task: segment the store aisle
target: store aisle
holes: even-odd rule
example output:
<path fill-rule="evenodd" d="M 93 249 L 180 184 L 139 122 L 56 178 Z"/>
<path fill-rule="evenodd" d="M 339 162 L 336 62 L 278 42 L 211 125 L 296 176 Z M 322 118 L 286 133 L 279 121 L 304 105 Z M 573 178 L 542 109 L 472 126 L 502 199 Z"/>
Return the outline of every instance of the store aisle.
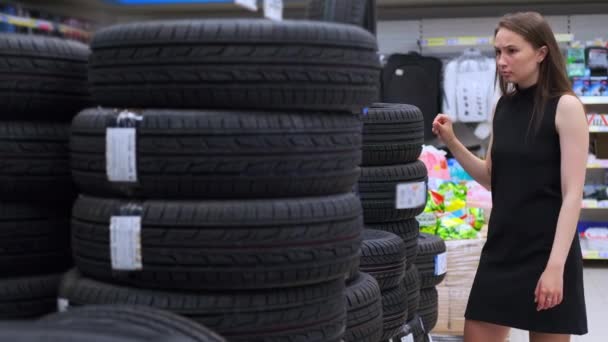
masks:
<path fill-rule="evenodd" d="M 589 334 L 582 336 L 574 336 L 570 342 L 605 342 L 608 335 L 608 325 L 606 325 L 605 318 L 608 311 L 608 263 L 589 263 L 585 265 L 584 275 L 587 309 Z M 511 336 L 510 342 L 527 342 L 529 341 L 527 332 L 514 330 Z"/>

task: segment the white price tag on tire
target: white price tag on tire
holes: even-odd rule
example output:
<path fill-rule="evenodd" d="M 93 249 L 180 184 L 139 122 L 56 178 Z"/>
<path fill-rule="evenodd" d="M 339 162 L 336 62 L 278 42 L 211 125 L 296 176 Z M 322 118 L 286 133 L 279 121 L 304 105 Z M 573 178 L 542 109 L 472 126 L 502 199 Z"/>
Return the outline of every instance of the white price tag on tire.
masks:
<path fill-rule="evenodd" d="M 283 1 L 281 0 L 264 0 L 264 16 L 269 19 L 277 21 L 281 21 L 283 18 Z"/>
<path fill-rule="evenodd" d="M 421 181 L 417 182 L 403 183 L 397 184 L 396 191 L 396 209 L 408 209 L 420 207 L 426 205 L 427 193 L 427 189 L 425 181 Z"/>
<path fill-rule="evenodd" d="M 243 7 L 252 11 L 257 11 L 258 9 L 257 4 L 257 0 L 235 0 L 235 4 L 239 5 Z"/>
<path fill-rule="evenodd" d="M 415 342 L 414 337 L 412 333 L 409 333 L 408 335 L 401 337 L 401 342 Z"/>
<path fill-rule="evenodd" d="M 57 311 L 60 312 L 66 312 L 69 306 L 69 300 L 64 298 L 58 298 L 57 301 Z"/>
<path fill-rule="evenodd" d="M 107 128 L 106 133 L 106 169 L 108 180 L 114 182 L 137 182 L 136 149 L 136 128 Z"/>
<path fill-rule="evenodd" d="M 141 270 L 143 267 L 142 263 L 141 242 L 141 216 L 112 216 L 110 224 L 110 245 L 112 270 L 132 271 Z"/>
<path fill-rule="evenodd" d="M 435 275 L 438 276 L 445 274 L 447 271 L 447 252 L 445 252 L 435 256 Z"/>

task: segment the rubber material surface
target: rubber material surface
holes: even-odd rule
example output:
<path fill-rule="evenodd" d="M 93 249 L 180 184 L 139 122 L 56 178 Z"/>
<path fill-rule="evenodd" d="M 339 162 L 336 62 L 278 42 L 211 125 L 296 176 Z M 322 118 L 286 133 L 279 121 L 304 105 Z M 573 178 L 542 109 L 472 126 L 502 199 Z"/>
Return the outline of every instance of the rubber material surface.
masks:
<path fill-rule="evenodd" d="M 359 273 L 358 277 L 346 288 L 347 310 L 347 325 L 346 332 L 344 336 L 344 342 L 378 342 L 382 336 L 383 323 L 382 300 L 381 292 L 377 281 L 371 276 L 365 273 Z"/>

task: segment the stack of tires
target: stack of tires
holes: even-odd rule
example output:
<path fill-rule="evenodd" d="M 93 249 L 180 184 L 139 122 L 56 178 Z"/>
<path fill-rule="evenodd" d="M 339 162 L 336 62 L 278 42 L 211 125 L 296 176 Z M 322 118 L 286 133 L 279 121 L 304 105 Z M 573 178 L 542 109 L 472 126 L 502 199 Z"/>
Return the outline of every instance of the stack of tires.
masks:
<path fill-rule="evenodd" d="M 418 309 L 420 284 L 419 273 L 414 264 L 418 249 L 419 226 L 415 217 L 423 211 L 426 204 L 426 190 L 427 172 L 423 163 L 418 160 L 424 139 L 422 114 L 417 107 L 402 104 L 375 103 L 364 112 L 363 145 L 363 162 L 362 173 L 358 186 L 358 192 L 362 201 L 366 228 L 388 232 L 387 239 L 392 235 L 399 237 L 405 250 L 404 265 L 401 269 L 395 269 L 395 276 L 399 278 L 399 291 L 404 291 L 407 300 L 405 320 L 409 322 L 415 320 Z M 385 340 L 393 337 L 384 335 Z"/>
<path fill-rule="evenodd" d="M 71 266 L 71 258 L 69 244 L 69 221 L 74 192 L 70 175 L 68 146 L 69 138 L 69 120 L 80 110 L 88 105 L 89 99 L 86 88 L 86 66 L 90 51 L 84 44 L 52 38 L 12 34 L 0 34 L 0 268 L 0 319 L 32 318 L 54 311 L 60 275 Z"/>
<path fill-rule="evenodd" d="M 360 175 L 362 130 L 360 118 L 354 114 L 376 98 L 379 72 L 375 38 L 361 28 L 337 24 L 285 21 L 280 23 L 262 20 L 211 20 L 207 21 L 171 21 L 121 25 L 102 30 L 93 38 L 89 77 L 92 93 L 101 108 L 86 109 L 73 120 L 71 146 L 73 178 L 82 192 L 73 210 L 72 239 L 76 268 L 64 277 L 60 291 L 62 307 L 96 304 L 137 304 L 153 306 L 189 317 L 232 341 L 341 341 L 346 331 L 345 279 L 358 267 L 363 225 L 361 202 L 352 190 Z"/>
<path fill-rule="evenodd" d="M 436 288 L 445 278 L 447 269 L 447 258 L 445 241 L 439 237 L 434 235 L 424 233 L 420 233 L 418 240 L 418 253 L 415 264 L 420 276 L 420 300 L 418 312 L 424 331 L 429 332 L 435 327 L 438 319 L 438 292 Z"/>

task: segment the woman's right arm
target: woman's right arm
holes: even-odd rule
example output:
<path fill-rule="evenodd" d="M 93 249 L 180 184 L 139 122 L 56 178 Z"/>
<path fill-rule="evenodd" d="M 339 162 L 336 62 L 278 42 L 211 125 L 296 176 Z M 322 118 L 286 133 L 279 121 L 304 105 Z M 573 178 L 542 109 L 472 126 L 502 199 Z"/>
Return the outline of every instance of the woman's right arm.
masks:
<path fill-rule="evenodd" d="M 491 137 L 485 160 L 480 159 L 471 152 L 458 140 L 453 131 L 451 118 L 444 114 L 439 114 L 435 119 L 433 123 L 433 131 L 446 145 L 454 157 L 472 178 L 487 189 L 490 190 L 491 186 L 491 161 L 492 137 Z"/>

